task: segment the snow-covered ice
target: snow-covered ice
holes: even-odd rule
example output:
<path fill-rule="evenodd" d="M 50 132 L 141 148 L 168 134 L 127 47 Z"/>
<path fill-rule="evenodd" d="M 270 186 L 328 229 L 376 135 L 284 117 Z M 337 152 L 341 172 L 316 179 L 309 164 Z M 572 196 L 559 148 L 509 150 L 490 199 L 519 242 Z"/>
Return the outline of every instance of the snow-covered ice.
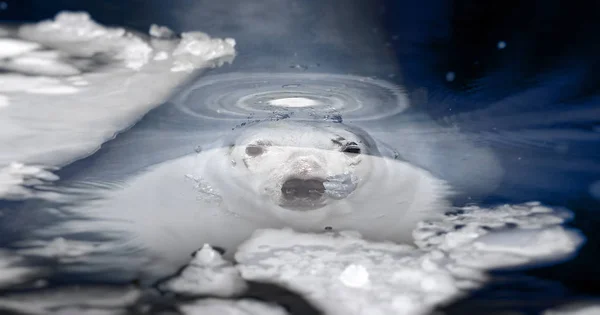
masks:
<path fill-rule="evenodd" d="M 15 165 L 31 164 L 58 167 L 93 153 L 100 145 L 128 127 L 151 109 L 165 101 L 175 88 L 193 76 L 193 70 L 218 66 L 233 59 L 235 54 L 233 39 L 218 39 L 199 32 L 184 33 L 181 40 L 160 37 L 149 40 L 121 28 L 108 28 L 94 22 L 86 12 L 61 12 L 54 19 L 21 26 L 17 32 L 18 38 L 0 37 L 0 69 L 11 71 L 0 73 L 0 144 L 0 197 L 12 197 L 19 194 L 27 198 L 19 184 L 27 179 L 16 179 Z M 164 35 L 168 28 L 153 26 L 152 31 L 155 37 L 159 31 Z"/>
<path fill-rule="evenodd" d="M 445 220 L 421 222 L 413 234 L 418 245 L 422 248 L 435 248 L 450 252 L 454 260 L 461 261 L 463 266 L 497 268 L 515 265 L 525 266 L 531 263 L 536 264 L 540 263 L 544 260 L 554 261 L 570 257 L 581 244 L 582 238 L 577 232 L 565 228 L 560 225 L 571 219 L 573 214 L 565 209 L 558 209 L 545 207 L 535 201 L 520 205 L 505 205 L 490 209 L 480 208 L 476 206 L 470 206 L 448 213 Z"/>
<path fill-rule="evenodd" d="M 571 217 L 567 210 L 548 208 L 534 202 L 512 206 L 506 205 L 490 209 L 470 206 L 448 212 L 442 220 L 424 222 L 413 232 L 417 241 L 416 246 L 386 242 L 378 243 L 365 240 L 357 233 L 350 231 L 328 231 L 322 234 L 297 233 L 289 229 L 256 231 L 251 238 L 242 244 L 235 255 L 236 265 L 222 258 L 218 252 L 207 245 L 195 253 L 190 263 L 177 274 L 161 282 L 158 287 L 161 291 L 174 293 L 188 298 L 175 303 L 184 314 L 205 314 L 218 311 L 233 314 L 253 314 L 264 307 L 266 314 L 284 314 L 280 308 L 251 303 L 258 310 L 250 311 L 243 300 L 230 300 L 242 295 L 248 287 L 247 281 L 275 283 L 297 292 L 326 314 L 427 314 L 436 307 L 450 302 L 485 284 L 487 279 L 486 272 L 491 269 L 517 267 L 553 261 L 574 254 L 583 241 L 581 235 L 561 225 Z M 70 309 L 74 307 L 69 294 L 59 295 L 64 300 L 40 301 L 37 291 L 19 296 L 15 301 L 11 296 L 0 299 L 0 307 L 22 310 L 34 314 L 42 314 L 49 306 Z M 42 257 L 58 257 L 75 259 L 91 248 L 77 242 L 59 239 L 39 247 L 21 251 L 23 255 Z M 32 279 L 25 267 L 17 270 L 21 275 L 13 278 L 11 283 Z M 4 260 L 3 274 L 14 273 L 14 264 Z M 212 296 L 221 299 L 193 301 L 189 297 Z M 136 306 L 137 300 L 129 302 L 128 307 Z M 37 303 L 27 303 L 31 298 Z"/>
<path fill-rule="evenodd" d="M 443 220 L 422 223 L 414 232 L 418 247 L 388 243 L 371 243 L 353 234 L 332 232 L 322 235 L 301 234 L 288 230 L 258 230 L 252 238 L 241 246 L 235 257 L 244 279 L 275 281 L 303 293 L 305 297 L 329 314 L 427 314 L 435 307 L 453 300 L 485 284 L 487 270 L 503 267 L 516 267 L 556 260 L 573 254 L 583 242 L 580 235 L 559 225 L 569 218 L 568 212 L 544 207 L 537 203 L 510 206 L 506 205 L 492 209 L 466 207 L 447 214 Z M 517 235 L 517 242 L 505 229 L 507 224 L 511 226 L 511 231 Z"/>
<path fill-rule="evenodd" d="M 16 72 L 0 74 L 2 102 L 0 121 L 2 132 L 0 138 L 3 148 L 11 148 L 0 153 L 0 165 L 6 165 L 11 162 L 34 163 L 56 166 L 60 166 L 91 153 L 118 132 L 129 126 L 149 110 L 163 102 L 175 88 L 193 75 L 192 70 L 217 66 L 232 59 L 235 54 L 233 39 L 214 39 L 203 33 L 195 32 L 182 34 L 183 39 L 153 39 L 149 41 L 122 28 L 108 28 L 94 22 L 85 12 L 61 12 L 55 19 L 21 26 L 17 32 L 20 38 L 0 38 L 0 49 L 3 55 L 0 66 Z M 159 54 L 170 58 L 154 60 L 154 56 Z M 182 67 L 187 71 L 173 70 Z M 41 51 L 39 47 L 50 49 Z"/>
<path fill-rule="evenodd" d="M 190 264 L 185 267 L 178 276 L 168 280 L 160 285 L 161 289 L 183 295 L 192 296 L 221 296 L 228 297 L 236 295 L 246 289 L 246 283 L 242 278 L 238 269 L 233 266 L 232 263 L 223 259 L 218 252 L 213 249 L 208 245 L 204 245 L 200 250 L 196 252 Z"/>

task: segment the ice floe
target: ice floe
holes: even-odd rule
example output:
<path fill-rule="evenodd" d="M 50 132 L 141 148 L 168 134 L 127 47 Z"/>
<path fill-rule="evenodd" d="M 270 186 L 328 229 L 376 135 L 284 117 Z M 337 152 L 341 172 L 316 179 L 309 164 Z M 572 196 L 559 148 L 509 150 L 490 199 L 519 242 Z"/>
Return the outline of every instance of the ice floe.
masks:
<path fill-rule="evenodd" d="M 20 26 L 16 32 L 18 38 L 0 37 L 0 68 L 6 71 L 0 75 L 3 84 L 0 88 L 0 124 L 2 132 L 0 136 L 0 167 L 15 162 L 60 166 L 92 153 L 102 144 L 130 125 L 151 109 L 165 101 L 175 88 L 194 75 L 194 70 L 218 66 L 233 59 L 235 55 L 235 41 L 231 39 L 217 39 L 200 32 L 183 33 L 180 37 L 166 38 L 167 28 L 152 26 L 152 37 L 118 28 L 105 27 L 93 21 L 86 12 L 61 12 L 54 19 Z"/>
<path fill-rule="evenodd" d="M 449 211 L 442 220 L 423 222 L 414 232 L 416 245 L 397 244 L 389 242 L 369 242 L 353 231 L 328 231 L 321 234 L 297 233 L 290 229 L 269 229 L 256 231 L 251 238 L 242 244 L 235 255 L 235 264 L 222 258 L 218 251 L 206 245 L 194 254 L 191 262 L 178 273 L 158 284 L 158 290 L 185 298 L 172 302 L 179 311 L 186 314 L 285 314 L 283 309 L 254 301 L 234 300 L 247 294 L 252 282 L 274 283 L 296 292 L 325 314 L 427 314 L 435 308 L 446 304 L 486 284 L 486 272 L 493 269 L 528 266 L 561 259 L 576 252 L 583 240 L 580 234 L 562 225 L 572 217 L 568 210 L 548 208 L 537 202 L 517 205 L 505 205 L 494 208 L 464 207 Z M 36 292 L 49 292 L 42 289 L 14 298 L 10 296 L 0 299 L 0 307 L 39 315 L 51 307 L 71 310 L 75 307 L 99 307 L 96 296 L 89 296 L 90 302 L 73 303 L 85 298 L 62 294 L 62 300 L 43 301 Z M 39 256 L 67 255 L 76 256 L 86 252 L 80 243 L 56 240 L 39 248 Z M 137 307 L 139 300 L 129 300 L 127 307 Z M 118 303 L 110 304 L 117 310 L 122 300 L 117 299 Z M 36 254 L 30 249 L 22 254 Z M 195 299 L 199 297 L 214 297 L 211 299 Z"/>

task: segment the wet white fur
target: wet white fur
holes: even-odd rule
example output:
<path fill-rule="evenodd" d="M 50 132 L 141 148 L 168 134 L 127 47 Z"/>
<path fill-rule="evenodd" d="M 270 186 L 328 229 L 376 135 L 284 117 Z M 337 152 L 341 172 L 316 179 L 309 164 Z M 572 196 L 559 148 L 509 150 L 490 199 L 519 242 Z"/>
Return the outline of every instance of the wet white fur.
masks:
<path fill-rule="evenodd" d="M 382 146 L 358 129 L 335 123 L 320 123 L 284 121 L 260 123 L 244 130 L 231 139 L 222 139 L 213 147 L 194 154 L 159 164 L 125 182 L 121 187 L 105 192 L 100 200 L 93 201 L 74 211 L 96 219 L 89 221 L 72 221 L 64 223 L 53 232 L 78 231 L 123 232 L 123 241 L 152 259 L 151 265 L 161 273 L 187 262 L 191 253 L 206 243 L 226 249 L 229 254 L 256 229 L 290 227 L 298 231 L 321 232 L 328 226 L 336 230 L 356 230 L 368 239 L 410 242 L 412 231 L 417 221 L 442 213 L 447 207 L 448 187 L 429 173 L 408 163 L 393 159 Z M 282 182 L 289 177 L 323 178 L 345 172 L 353 174 L 359 179 L 357 188 L 343 200 L 330 199 L 323 208 L 306 211 L 295 211 L 282 208 L 278 204 Z M 331 140 L 340 138 L 355 142 L 361 147 L 363 154 L 353 156 L 341 152 L 339 143 Z M 209 185 L 220 198 L 205 198 L 191 177 Z M 248 156 L 245 151 L 247 144 L 264 144 L 265 151 L 257 157 Z"/>

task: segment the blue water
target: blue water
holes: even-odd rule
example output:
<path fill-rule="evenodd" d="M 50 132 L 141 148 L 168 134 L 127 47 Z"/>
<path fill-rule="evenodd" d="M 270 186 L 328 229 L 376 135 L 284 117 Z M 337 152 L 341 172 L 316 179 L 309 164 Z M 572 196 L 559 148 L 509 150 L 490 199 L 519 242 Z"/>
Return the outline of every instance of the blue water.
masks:
<path fill-rule="evenodd" d="M 468 196 L 462 201 L 486 204 L 535 200 L 572 209 L 576 215 L 571 225 L 581 230 L 588 240 L 577 257 L 567 262 L 520 273 L 500 273 L 488 286 L 447 308 L 448 314 L 497 314 L 505 310 L 519 310 L 528 314 L 584 297 L 600 297 L 600 271 L 596 267 L 600 254 L 600 220 L 597 215 L 600 204 L 600 195 L 593 195 L 593 183 L 600 180 L 600 44 L 596 38 L 600 28 L 600 2 L 532 1 L 382 1 L 353 0 L 341 8 L 336 1 L 281 1 L 274 9 L 268 1 L 251 1 L 253 10 L 237 5 L 236 1 L 132 1 L 107 0 L 103 2 L 23 0 L 5 1 L 8 9 L 0 11 L 0 20 L 33 21 L 53 16 L 58 10 L 75 9 L 88 11 L 100 23 L 125 26 L 145 32 L 151 23 L 165 24 L 177 31 L 199 29 L 215 36 L 230 36 L 237 40 L 240 53 L 232 65 L 210 71 L 215 74 L 237 71 L 312 72 L 351 74 L 381 78 L 404 86 L 413 105 L 441 125 L 458 128 L 477 144 L 491 148 L 506 173 L 499 187 L 484 194 Z M 183 133 L 201 133 L 207 126 L 169 125 L 169 106 L 152 111 L 131 131 L 122 135 L 117 142 L 107 145 L 96 155 L 67 167 L 58 174 L 65 178 L 100 161 L 106 164 L 117 147 L 126 156 L 128 140 L 147 141 L 148 145 L 156 145 L 148 134 L 160 124 Z M 440 149 L 439 176 L 465 181 L 457 170 L 442 167 L 452 159 L 461 160 L 452 149 Z M 140 162 L 139 168 L 180 154 L 166 149 Z M 404 122 L 397 115 L 377 122 L 384 126 L 400 126 Z M 33 226 L 50 223 L 39 217 L 27 223 Z M 6 244 L 20 236 L 16 233 L 2 240 Z M 171 148 L 182 148 L 178 143 L 170 143 Z"/>

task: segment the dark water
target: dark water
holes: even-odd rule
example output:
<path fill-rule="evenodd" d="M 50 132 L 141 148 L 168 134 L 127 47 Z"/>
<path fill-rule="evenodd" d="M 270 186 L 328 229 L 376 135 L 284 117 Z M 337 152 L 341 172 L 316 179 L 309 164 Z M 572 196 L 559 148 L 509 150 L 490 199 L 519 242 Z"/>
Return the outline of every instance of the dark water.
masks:
<path fill-rule="evenodd" d="M 179 0 L 173 3 L 162 1 L 103 1 L 99 2 L 8 0 L 6 9 L 0 12 L 0 20 L 33 21 L 51 17 L 60 10 L 85 10 L 103 24 L 124 26 L 143 31 L 152 23 L 168 25 L 176 31 L 199 29 L 217 37 L 231 36 L 237 40 L 239 53 L 233 65 L 213 70 L 211 74 L 245 71 L 276 72 L 305 71 L 373 76 L 403 85 L 416 109 L 427 114 L 440 125 L 458 127 L 481 146 L 489 146 L 500 161 L 506 175 L 498 188 L 475 197 L 475 201 L 485 204 L 539 200 L 547 204 L 568 207 L 577 214 L 572 224 L 587 237 L 587 242 L 576 258 L 564 263 L 523 272 L 497 273 L 490 285 L 444 309 L 450 314 L 497 314 L 508 309 L 531 315 L 556 305 L 582 299 L 600 297 L 600 272 L 595 264 L 599 258 L 600 220 L 597 216 L 600 196 L 591 189 L 600 177 L 600 43 L 596 38 L 600 28 L 600 2 L 550 1 L 371 1 L 351 0 L 341 7 L 337 1 L 208 1 Z M 133 139 L 168 119 L 169 110 L 159 108 L 146 117 L 132 133 L 122 135 Z M 444 168 L 452 158 L 451 149 L 441 149 L 437 164 L 442 177 L 461 180 L 461 172 Z M 96 160 L 92 157 L 62 171 L 63 179 Z M 394 117 L 379 123 L 389 126 L 400 126 L 403 122 Z M 201 132 L 203 127 L 190 127 L 186 132 Z"/>

